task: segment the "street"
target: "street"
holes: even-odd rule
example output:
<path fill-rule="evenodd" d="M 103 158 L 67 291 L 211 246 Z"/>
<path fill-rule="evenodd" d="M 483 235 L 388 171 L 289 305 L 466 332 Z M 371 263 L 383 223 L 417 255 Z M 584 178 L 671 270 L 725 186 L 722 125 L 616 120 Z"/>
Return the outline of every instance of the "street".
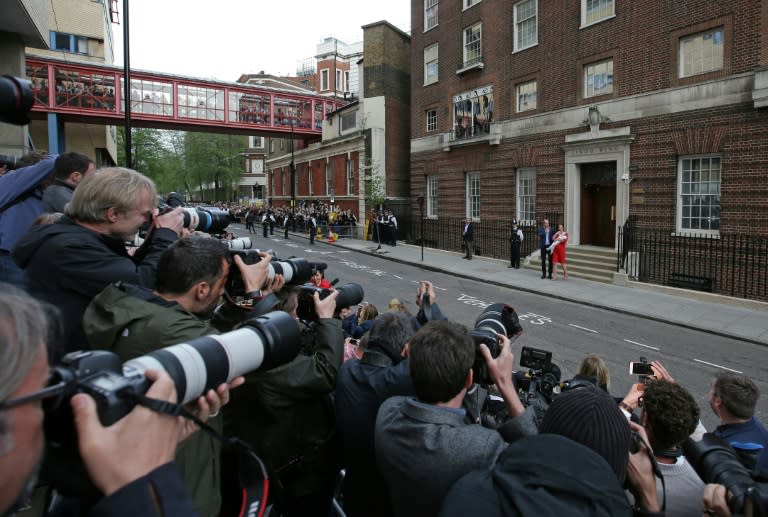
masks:
<path fill-rule="evenodd" d="M 611 373 L 610 393 L 614 396 L 622 396 L 637 378 L 628 374 L 628 363 L 641 357 L 662 362 L 675 380 L 688 388 L 699 403 L 702 421 L 707 429 L 713 429 L 718 421 L 708 406 L 707 394 L 713 376 L 720 371 L 731 371 L 743 373 L 755 381 L 763 395 L 758 403 L 757 417 L 765 422 L 768 416 L 768 371 L 763 360 L 765 348 L 757 344 L 731 339 L 634 316 L 496 286 L 484 283 L 482 278 L 472 281 L 421 269 L 417 264 L 409 265 L 320 243 L 310 247 L 307 239 L 295 237 L 286 240 L 277 232 L 267 240 L 259 235 L 251 235 L 254 248 L 274 250 L 278 259 L 295 256 L 328 263 L 326 278 L 339 280 L 337 286 L 350 282 L 360 283 L 365 290 L 365 300 L 376 305 L 380 312 L 385 311 L 390 298 L 400 298 L 412 313 L 416 313 L 415 297 L 419 280 L 433 281 L 441 309 L 448 318 L 471 328 L 484 307 L 496 302 L 503 302 L 513 306 L 519 315 L 525 332 L 513 345 L 513 352 L 518 357 L 521 345 L 552 351 L 553 362 L 561 368 L 563 380 L 572 378 L 585 354 L 593 353 L 602 356 L 608 363 Z M 248 234 L 238 225 L 231 225 L 239 237 Z"/>

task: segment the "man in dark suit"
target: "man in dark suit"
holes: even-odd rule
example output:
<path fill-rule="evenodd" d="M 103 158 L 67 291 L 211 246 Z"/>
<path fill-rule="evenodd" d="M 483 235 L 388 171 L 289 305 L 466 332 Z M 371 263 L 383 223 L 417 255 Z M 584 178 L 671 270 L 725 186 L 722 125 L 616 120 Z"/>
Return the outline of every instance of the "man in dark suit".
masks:
<path fill-rule="evenodd" d="M 464 259 L 471 260 L 473 253 L 473 226 L 472 219 L 468 217 L 465 222 L 462 234 L 465 250 L 465 254 Z"/>
<path fill-rule="evenodd" d="M 551 253 L 548 248 L 552 244 L 555 231 L 550 225 L 549 220 L 545 218 L 543 221 L 543 226 L 538 229 L 538 233 L 540 240 L 540 246 L 542 274 L 541 278 L 552 278 L 552 270 L 553 266 Z"/>
<path fill-rule="evenodd" d="M 452 484 L 469 471 L 480 468 L 489 468 L 507 445 L 503 436 L 511 438 L 524 411 L 511 379 L 513 360 L 509 338 L 497 333 L 502 353 L 494 360 L 485 344 L 480 346 L 490 374 L 504 399 L 511 418 L 497 431 L 470 422 L 462 405 L 468 390 L 473 384 L 473 365 L 475 357 L 475 344 L 463 326 L 449 321 L 431 321 L 412 337 L 409 346 L 410 373 L 416 398 L 400 396 L 389 398 L 381 407 L 377 416 L 374 439 L 377 465 L 388 485 L 394 516 L 413 516 L 436 515 Z"/>

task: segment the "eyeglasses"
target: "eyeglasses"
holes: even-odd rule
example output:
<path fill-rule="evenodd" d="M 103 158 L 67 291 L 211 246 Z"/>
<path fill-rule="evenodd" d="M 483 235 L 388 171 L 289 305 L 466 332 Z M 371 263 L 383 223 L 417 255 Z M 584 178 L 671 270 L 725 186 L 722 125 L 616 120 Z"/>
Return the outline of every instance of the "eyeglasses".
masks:
<path fill-rule="evenodd" d="M 67 388 L 67 383 L 63 382 L 60 382 L 24 396 L 0 402 L 0 411 L 10 410 L 24 405 L 30 403 L 39 401 L 61 395 Z"/>

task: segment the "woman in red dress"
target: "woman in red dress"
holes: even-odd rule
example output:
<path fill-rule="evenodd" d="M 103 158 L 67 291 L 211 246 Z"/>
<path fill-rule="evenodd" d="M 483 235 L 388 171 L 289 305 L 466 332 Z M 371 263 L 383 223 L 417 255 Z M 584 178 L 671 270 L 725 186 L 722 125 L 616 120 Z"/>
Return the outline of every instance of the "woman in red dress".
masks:
<path fill-rule="evenodd" d="M 317 287 L 324 289 L 331 289 L 332 285 L 324 276 L 324 271 L 321 269 L 313 269 L 311 277 L 309 283 Z"/>
<path fill-rule="evenodd" d="M 562 268 L 564 280 L 568 278 L 566 263 L 566 246 L 568 238 L 568 234 L 565 230 L 563 224 L 558 224 L 558 230 L 553 237 L 552 261 L 553 265 L 552 280 L 557 280 L 557 265 L 560 264 Z"/>

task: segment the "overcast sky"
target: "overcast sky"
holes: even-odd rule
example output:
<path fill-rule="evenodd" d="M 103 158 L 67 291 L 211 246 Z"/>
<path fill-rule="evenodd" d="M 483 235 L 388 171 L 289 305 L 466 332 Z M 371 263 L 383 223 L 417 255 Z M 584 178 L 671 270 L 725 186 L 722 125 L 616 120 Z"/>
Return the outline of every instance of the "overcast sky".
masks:
<path fill-rule="evenodd" d="M 241 74 L 263 72 L 282 76 L 295 74 L 298 61 L 314 56 L 317 44 L 326 37 L 333 36 L 347 43 L 363 40 L 361 26 L 385 19 L 405 32 L 410 32 L 410 0 L 143 0 L 129 0 L 130 54 L 131 68 L 234 82 Z M 120 0 L 120 25 L 113 24 L 115 48 L 115 64 L 123 65 L 122 22 L 124 0 Z"/>

